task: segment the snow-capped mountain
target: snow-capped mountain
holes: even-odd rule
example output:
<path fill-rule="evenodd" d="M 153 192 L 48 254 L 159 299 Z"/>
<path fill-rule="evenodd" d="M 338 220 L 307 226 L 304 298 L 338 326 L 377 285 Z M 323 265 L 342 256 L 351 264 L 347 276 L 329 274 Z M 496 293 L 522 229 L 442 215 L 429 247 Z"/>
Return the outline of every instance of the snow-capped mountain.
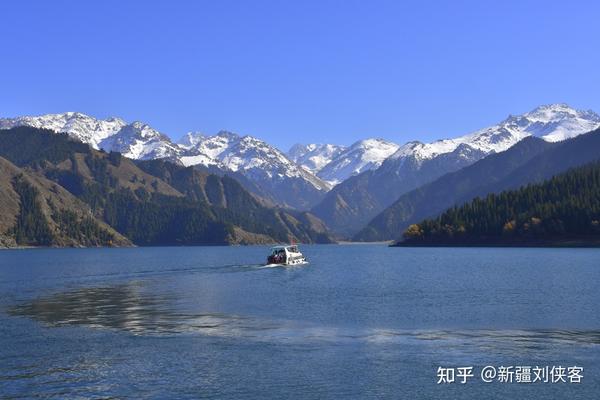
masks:
<path fill-rule="evenodd" d="M 0 129 L 7 129 L 18 126 L 32 126 L 30 127 L 49 129 L 58 132 L 66 133 L 70 136 L 85 143 L 89 144 L 96 149 L 100 149 L 100 142 L 108 137 L 113 135 L 128 124 L 120 118 L 97 119 L 81 113 L 73 112 L 67 112 L 59 114 L 49 114 L 38 116 L 25 116 L 13 118 L 0 118 Z"/>
<path fill-rule="evenodd" d="M 364 171 L 378 168 L 384 160 L 394 153 L 399 147 L 398 145 L 382 139 L 372 138 L 356 142 L 348 147 L 330 144 L 295 144 L 288 152 L 289 158 L 306 169 L 314 173 L 319 177 L 333 185 L 338 184 L 351 176 L 356 175 Z"/>
<path fill-rule="evenodd" d="M 163 158 L 189 166 L 202 166 L 225 173 L 232 173 L 252 183 L 257 189 L 254 193 L 265 194 L 279 204 L 302 208 L 308 207 L 319 201 L 332 186 L 338 184 L 328 196 L 333 199 L 327 212 L 319 214 L 327 220 L 324 214 L 354 209 L 366 217 L 405 191 L 474 162 L 492 153 L 505 150 L 531 134 L 552 142 L 566 139 L 600 127 L 600 116 L 591 111 L 576 110 L 564 104 L 553 104 L 539 107 L 520 116 L 510 116 L 498 124 L 457 138 L 440 140 L 430 143 L 410 142 L 401 146 L 381 139 L 365 139 L 347 147 L 328 144 L 295 145 L 286 155 L 261 140 L 224 131 L 210 137 L 197 132 L 185 135 L 177 145 L 166 136 L 142 122 L 129 123 L 119 118 L 98 119 L 76 112 L 0 119 L 0 129 L 24 125 L 63 132 L 97 149 L 120 152 L 127 157 L 141 160 Z M 366 179 L 347 179 L 352 176 L 357 178 L 369 171 L 369 184 L 365 186 Z M 366 213 L 359 203 L 366 202 L 370 204 Z M 368 185 L 370 192 L 361 192 Z M 375 201 L 372 196 L 383 197 Z M 363 185 L 362 189 L 352 185 Z"/>
<path fill-rule="evenodd" d="M 330 189 L 330 185 L 292 161 L 279 150 L 263 141 L 250 136 L 242 136 L 226 131 L 222 131 L 212 136 L 207 136 L 200 134 L 189 133 L 180 140 L 179 145 L 184 152 L 180 158 L 183 164 L 188 166 L 201 164 L 207 166 L 220 165 L 231 171 L 241 173 L 269 193 L 281 204 L 299 208 L 305 208 L 320 198 Z"/>
<path fill-rule="evenodd" d="M 400 147 L 396 144 L 382 139 L 371 138 L 356 142 L 340 153 L 328 163 L 318 172 L 317 176 L 335 185 L 345 180 L 351 176 L 356 175 L 364 171 L 378 168 L 384 160 L 394 153 Z"/>
<path fill-rule="evenodd" d="M 189 166 L 195 165 L 216 166 L 235 170 L 224 164 L 221 160 L 226 153 L 225 152 L 239 140 L 240 136 L 234 133 L 226 131 L 219 131 L 216 135 L 208 136 L 198 132 L 190 132 L 180 139 L 178 143 L 179 147 L 185 150 L 181 158 L 184 165 Z"/>
<path fill-rule="evenodd" d="M 24 125 L 66 133 L 73 138 L 88 144 L 96 149 L 119 152 L 129 158 L 138 160 L 159 159 L 166 159 L 189 166 L 206 166 L 213 172 L 232 173 L 249 189 L 260 195 L 275 201 L 279 204 L 299 208 L 306 208 L 316 203 L 330 189 L 330 185 L 287 158 L 282 152 L 264 142 L 249 136 L 242 137 L 234 133 L 222 131 L 212 137 L 197 133 L 189 133 L 177 144 L 173 143 L 170 138 L 145 123 L 139 122 L 128 123 L 119 118 L 97 119 L 81 113 L 69 112 L 61 114 L 51 114 L 29 117 L 6 118 L 0 119 L 0 130 Z"/>
<path fill-rule="evenodd" d="M 97 119 L 82 113 L 72 112 L 68 112 L 60 114 L 48 114 L 40 116 L 28 116 L 13 118 L 0 118 L 0 129 L 6 129 L 18 126 L 29 126 L 48 129 L 58 132 L 67 133 L 70 137 L 85 143 L 98 150 L 102 149 L 108 152 L 113 151 L 121 152 L 124 156 L 134 159 L 144 159 L 165 158 L 176 161 L 181 151 L 179 147 L 173 144 L 169 138 L 142 122 L 134 122 L 129 124 L 119 118 Z"/>
<path fill-rule="evenodd" d="M 521 130 L 527 134 L 542 138 L 547 141 L 554 142 L 565 140 L 596 129 L 600 126 L 600 115 L 591 110 L 577 110 L 564 104 L 557 104 L 545 105 L 538 107 L 532 111 L 521 116 L 510 116 L 503 123 L 506 129 Z"/>
<path fill-rule="evenodd" d="M 346 234 L 354 232 L 403 194 L 435 179 L 447 173 L 456 171 L 473 163 L 491 154 L 506 150 L 524 138 L 533 135 L 551 142 L 567 139 L 593 130 L 600 127 L 600 116 L 593 112 L 576 110 L 565 104 L 543 105 L 527 113 L 517 116 L 510 116 L 500 123 L 456 138 L 439 140 L 429 143 L 414 141 L 401 146 L 376 169 L 362 173 L 353 179 L 349 179 L 338 185 L 326 195 L 322 202 L 313 209 L 314 213 L 339 232 Z M 321 177 L 327 167 L 319 171 Z"/>
<path fill-rule="evenodd" d="M 592 111 L 584 111 L 574 109 L 565 104 L 552 104 L 538 107 L 530 112 L 516 116 L 510 116 L 500 123 L 457 138 L 440 140 L 430 143 L 410 142 L 402 146 L 390 157 L 388 162 L 395 160 L 400 160 L 400 164 L 408 157 L 412 157 L 419 163 L 425 160 L 432 159 L 442 154 L 451 153 L 460 145 L 466 145 L 485 154 L 503 151 L 512 146 L 527 136 L 535 136 L 551 142 L 561 141 L 594 130 L 600 126 L 600 116 Z"/>
<path fill-rule="evenodd" d="M 121 128 L 117 133 L 104 139 L 100 143 L 100 147 L 107 151 L 116 151 L 121 153 L 126 157 L 139 160 L 158 159 L 168 159 L 172 161 L 178 161 L 181 154 L 181 149 L 177 146 L 165 135 L 159 132 L 148 125 L 141 122 L 136 121 Z"/>
<path fill-rule="evenodd" d="M 316 174 L 325 166 L 347 149 L 345 146 L 330 144 L 310 144 L 306 145 L 302 144 L 296 144 L 291 147 L 287 154 L 288 157 L 297 164 L 312 172 L 314 174 Z"/>
<path fill-rule="evenodd" d="M 184 136 L 179 142 L 179 146 L 187 151 L 182 158 L 184 165 L 193 165 L 191 158 L 198 154 L 206 156 L 213 160 L 216 160 L 232 171 L 245 171 L 252 174 L 261 175 L 269 179 L 294 178 L 304 178 L 319 190 L 329 189 L 328 185 L 315 177 L 288 158 L 279 150 L 263 141 L 250 136 L 240 136 L 234 133 L 226 131 L 220 131 L 216 135 L 210 136 L 190 133 Z"/>

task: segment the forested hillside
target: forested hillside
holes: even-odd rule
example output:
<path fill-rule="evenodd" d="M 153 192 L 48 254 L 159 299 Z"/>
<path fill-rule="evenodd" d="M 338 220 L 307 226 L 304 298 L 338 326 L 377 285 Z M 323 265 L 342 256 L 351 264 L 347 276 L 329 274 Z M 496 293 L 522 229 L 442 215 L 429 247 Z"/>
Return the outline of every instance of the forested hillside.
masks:
<path fill-rule="evenodd" d="M 596 162 L 556 176 L 540 184 L 532 184 L 518 189 L 478 198 L 461 206 L 451 208 L 436 218 L 426 220 L 410 226 L 404 233 L 404 240 L 400 245 L 600 245 L 600 162 Z"/>
<path fill-rule="evenodd" d="M 28 174 L 51 180 L 58 187 L 76 197 L 87 207 L 90 216 L 109 225 L 137 245 L 229 244 L 236 243 L 266 243 L 294 241 L 305 242 L 330 242 L 324 224 L 308 214 L 266 207 L 262 201 L 249 193 L 235 179 L 210 174 L 164 161 L 135 162 L 116 153 L 97 151 L 62 134 L 36 128 L 20 127 L 0 131 L 0 155 L 11 161 Z M 71 232 L 88 228 L 82 225 L 74 225 L 73 218 L 63 217 Z M 32 244 L 42 245 L 53 244 L 43 240 Z M 27 195 L 27 187 L 17 186 Z M 5 236 L 15 236 L 6 229 Z M 19 224 L 19 216 L 13 223 Z"/>
<path fill-rule="evenodd" d="M 27 246 L 122 246 L 131 245 L 131 242 L 101 220 L 93 216 L 88 206 L 59 185 L 37 174 L 19 168 L 0 156 L 0 247 Z"/>
<path fill-rule="evenodd" d="M 507 150 L 487 157 L 459 171 L 445 175 L 430 183 L 403 195 L 393 204 L 373 219 L 354 239 L 365 241 L 390 240 L 397 239 L 408 226 L 427 218 L 433 218 L 449 208 L 489 194 L 518 188 L 529 183 L 536 183 L 568 170 L 600 159 L 600 129 L 562 142 L 550 143 L 534 137 L 528 137 Z"/>

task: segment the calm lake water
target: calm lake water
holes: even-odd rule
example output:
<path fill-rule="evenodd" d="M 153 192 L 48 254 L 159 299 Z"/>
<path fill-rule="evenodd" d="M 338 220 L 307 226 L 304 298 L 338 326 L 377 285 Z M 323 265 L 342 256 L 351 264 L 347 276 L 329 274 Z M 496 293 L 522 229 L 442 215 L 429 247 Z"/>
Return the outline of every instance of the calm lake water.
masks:
<path fill-rule="evenodd" d="M 267 247 L 207 247 L 108 249 L 57 249 L 0 251 L 0 398 L 113 398 L 336 399 L 340 398 L 427 399 L 592 399 L 600 396 L 600 249 L 499 249 L 389 248 L 377 245 L 303 246 L 311 265 L 288 269 L 260 267 L 267 254 Z M 478 370 L 486 366 L 579 366 L 584 367 L 582 383 L 483 383 Z M 475 376 L 465 384 L 436 384 L 438 367 L 473 366 Z"/>

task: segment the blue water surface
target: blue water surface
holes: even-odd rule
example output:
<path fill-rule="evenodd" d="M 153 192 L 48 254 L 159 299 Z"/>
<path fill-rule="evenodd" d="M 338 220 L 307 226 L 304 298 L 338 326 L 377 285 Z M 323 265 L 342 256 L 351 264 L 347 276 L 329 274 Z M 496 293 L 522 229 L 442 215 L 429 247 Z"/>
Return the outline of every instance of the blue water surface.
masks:
<path fill-rule="evenodd" d="M 0 251 L 0 398 L 98 398 L 337 399 L 594 399 L 600 396 L 600 249 L 391 248 L 381 245 L 315 245 L 301 247 L 311 264 L 292 268 L 263 268 L 268 247 L 192 247 L 96 249 L 45 249 Z M 583 366 L 582 383 L 483 383 L 477 372 L 484 366 Z M 452 368 L 473 366 L 475 376 L 465 384 L 437 384 L 439 367 Z"/>

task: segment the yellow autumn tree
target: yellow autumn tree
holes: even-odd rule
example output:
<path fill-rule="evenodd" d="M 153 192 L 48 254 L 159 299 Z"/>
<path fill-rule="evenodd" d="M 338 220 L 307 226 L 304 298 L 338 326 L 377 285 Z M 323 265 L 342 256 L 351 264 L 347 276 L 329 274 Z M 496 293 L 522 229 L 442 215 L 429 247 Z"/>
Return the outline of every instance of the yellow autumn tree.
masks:
<path fill-rule="evenodd" d="M 419 225 L 415 224 L 411 224 L 405 231 L 403 235 L 406 239 L 415 239 L 419 238 L 423 236 L 423 232 Z"/>
<path fill-rule="evenodd" d="M 503 227 L 503 233 L 509 235 L 513 233 L 515 231 L 516 227 L 516 222 L 515 220 L 511 220 L 507 222 L 506 222 Z"/>

